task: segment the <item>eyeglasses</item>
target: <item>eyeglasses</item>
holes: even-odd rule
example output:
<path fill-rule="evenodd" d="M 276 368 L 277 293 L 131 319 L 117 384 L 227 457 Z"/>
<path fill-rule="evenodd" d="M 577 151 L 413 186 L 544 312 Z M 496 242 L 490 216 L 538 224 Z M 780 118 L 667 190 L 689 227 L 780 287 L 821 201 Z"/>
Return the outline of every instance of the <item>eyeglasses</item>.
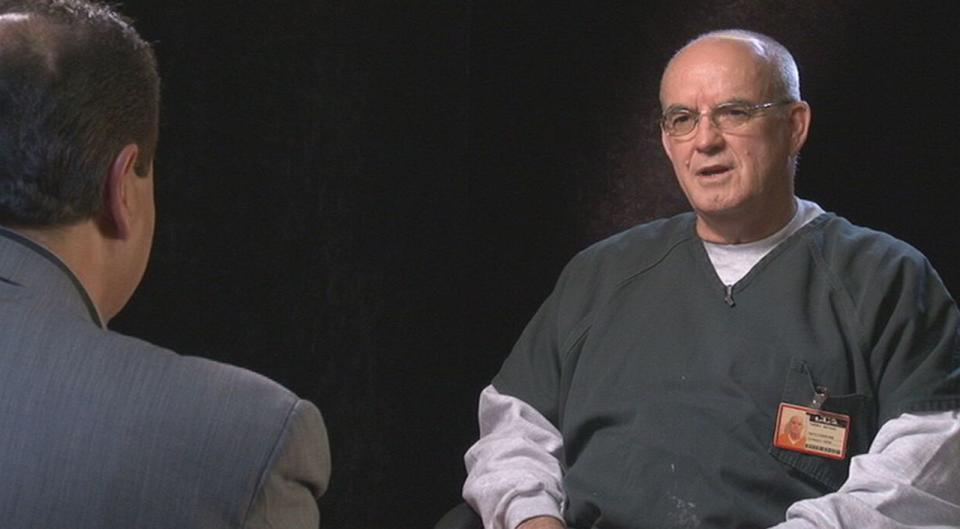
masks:
<path fill-rule="evenodd" d="M 687 108 L 678 107 L 669 109 L 660 119 L 661 128 L 669 135 L 674 136 L 680 136 L 688 134 L 694 130 L 704 114 L 708 115 L 712 124 L 721 131 L 728 131 L 742 126 L 758 113 L 776 106 L 792 103 L 789 99 L 783 101 L 763 103 L 754 105 L 741 102 L 734 102 L 722 103 L 703 113 L 699 113 Z"/>

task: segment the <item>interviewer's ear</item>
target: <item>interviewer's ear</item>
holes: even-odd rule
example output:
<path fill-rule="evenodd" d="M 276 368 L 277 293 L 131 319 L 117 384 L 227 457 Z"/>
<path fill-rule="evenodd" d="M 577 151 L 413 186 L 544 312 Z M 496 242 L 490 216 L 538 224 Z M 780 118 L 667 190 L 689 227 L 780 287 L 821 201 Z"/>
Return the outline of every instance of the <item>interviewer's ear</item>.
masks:
<path fill-rule="evenodd" d="M 131 188 L 132 179 L 139 178 L 135 170 L 140 153 L 137 144 L 127 144 L 118 154 L 109 168 L 104 188 L 102 226 L 109 236 L 126 241 L 130 236 L 133 217 L 137 213 L 135 198 Z"/>

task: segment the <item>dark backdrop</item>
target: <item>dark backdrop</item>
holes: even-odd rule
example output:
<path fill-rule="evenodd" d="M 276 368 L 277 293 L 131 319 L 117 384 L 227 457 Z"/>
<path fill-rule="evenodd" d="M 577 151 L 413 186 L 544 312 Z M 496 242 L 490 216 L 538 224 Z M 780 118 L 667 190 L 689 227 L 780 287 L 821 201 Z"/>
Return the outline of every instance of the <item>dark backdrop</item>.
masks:
<path fill-rule="evenodd" d="M 128 0 L 123 8 L 156 45 L 165 86 L 161 146 L 156 164 L 159 222 L 153 259 L 141 289 L 112 327 L 176 349 L 244 366 L 274 378 L 320 406 L 330 429 L 334 462 L 332 487 L 323 501 L 325 528 L 428 527 L 459 498 L 463 453 L 476 435 L 475 396 L 494 374 L 522 327 L 548 292 L 561 266 L 577 249 L 635 223 L 686 208 L 671 175 L 654 124 L 659 73 L 672 51 L 698 32 L 735 25 L 770 33 L 794 51 L 800 65 L 804 95 L 813 107 L 813 126 L 798 175 L 798 193 L 859 223 L 882 229 L 911 242 L 928 255 L 954 293 L 960 286 L 958 239 L 958 57 L 952 49 L 960 24 L 951 2 L 914 2 L 883 9 L 855 1 L 759 2 L 754 1 L 579 3 L 556 5 L 458 0 L 384 2 L 305 0 L 217 3 L 194 0 Z"/>

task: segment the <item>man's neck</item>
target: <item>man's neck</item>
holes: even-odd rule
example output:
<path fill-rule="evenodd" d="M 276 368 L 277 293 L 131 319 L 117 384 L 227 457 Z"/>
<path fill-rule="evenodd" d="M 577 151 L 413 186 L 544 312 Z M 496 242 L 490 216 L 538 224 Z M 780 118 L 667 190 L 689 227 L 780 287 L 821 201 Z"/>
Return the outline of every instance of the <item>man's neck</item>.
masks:
<path fill-rule="evenodd" d="M 697 223 L 696 227 L 698 236 L 705 241 L 718 244 L 740 244 L 754 242 L 769 237 L 787 225 L 796 213 L 796 199 L 791 195 L 784 204 L 755 211 L 734 212 L 709 215 L 697 211 Z"/>

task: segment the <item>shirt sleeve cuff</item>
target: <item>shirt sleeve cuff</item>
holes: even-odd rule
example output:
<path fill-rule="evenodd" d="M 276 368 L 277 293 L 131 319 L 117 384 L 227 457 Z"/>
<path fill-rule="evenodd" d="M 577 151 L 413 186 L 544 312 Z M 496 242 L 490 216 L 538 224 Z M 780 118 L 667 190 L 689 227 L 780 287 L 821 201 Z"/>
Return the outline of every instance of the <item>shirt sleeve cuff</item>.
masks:
<path fill-rule="evenodd" d="M 559 506 L 553 498 L 547 495 L 537 495 L 535 496 L 522 496 L 513 498 L 505 514 L 506 527 L 510 529 L 515 529 L 519 524 L 528 519 L 539 516 L 550 516 L 563 521 Z"/>

